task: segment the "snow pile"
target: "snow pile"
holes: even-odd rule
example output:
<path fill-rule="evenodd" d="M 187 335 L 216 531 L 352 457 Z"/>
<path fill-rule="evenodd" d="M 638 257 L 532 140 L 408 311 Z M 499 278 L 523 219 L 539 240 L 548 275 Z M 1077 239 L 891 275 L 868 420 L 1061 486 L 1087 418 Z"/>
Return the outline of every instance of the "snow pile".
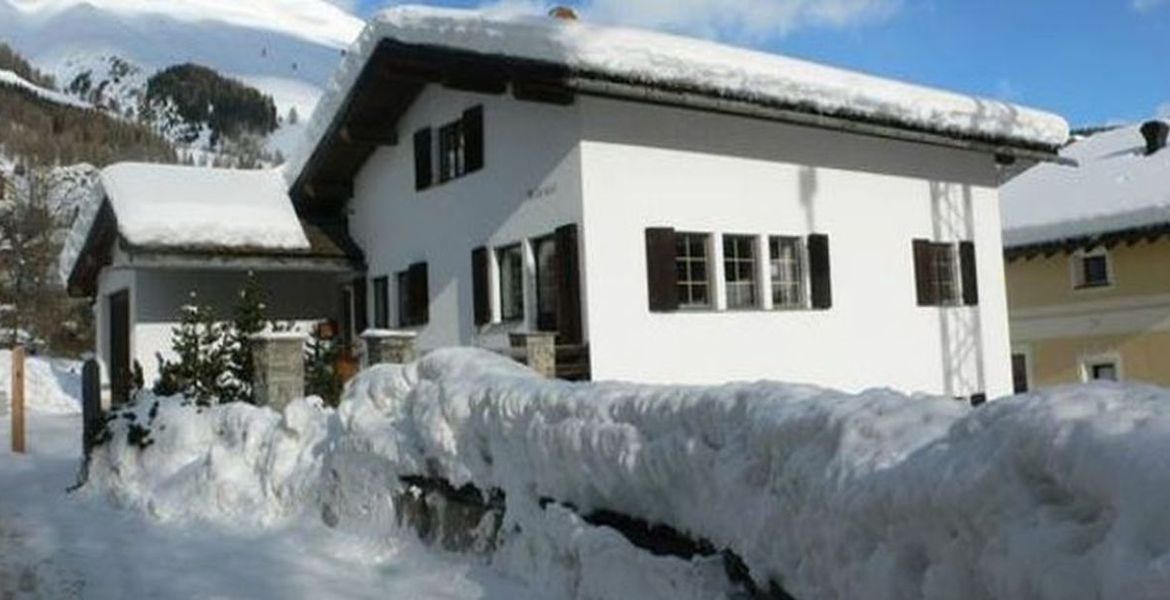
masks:
<path fill-rule="evenodd" d="M 1015 247 L 1170 223 L 1170 151 L 1163 150 L 1151 156 L 1145 156 L 1145 141 L 1137 124 L 1098 133 L 1068 146 L 1060 154 L 1079 162 L 1078 168 L 1049 164 L 1038 165 L 1005 184 L 1001 190 L 1002 218 L 1005 247 Z"/>
<path fill-rule="evenodd" d="M 232 521 L 254 526 L 268 525 L 315 503 L 318 477 L 328 441 L 328 414 L 317 400 L 298 400 L 281 413 L 240 403 L 204 408 L 179 398 L 154 398 L 147 396 L 135 404 L 112 414 L 109 440 L 92 456 L 91 482 L 108 493 L 118 504 L 142 509 L 163 520 L 197 517 L 213 521 Z"/>
<path fill-rule="evenodd" d="M 81 364 L 74 361 L 31 356 L 26 358 L 25 367 L 25 404 L 29 411 L 34 412 L 64 414 L 80 412 L 79 400 L 81 385 L 80 376 Z M 8 350 L 0 350 L 0 395 L 6 399 L 1 403 L 6 406 L 0 412 L 7 412 L 12 386 L 12 352 Z"/>
<path fill-rule="evenodd" d="M 290 159 L 290 174 L 297 177 L 342 105 L 374 48 L 382 39 L 562 64 L 587 78 L 620 79 L 677 89 L 697 89 L 732 98 L 786 105 L 824 114 L 881 121 L 958 135 L 1054 147 L 1068 140 L 1068 124 L 1058 116 L 998 101 L 931 89 L 772 54 L 666 34 L 539 17 L 507 16 L 503 13 L 401 5 L 382 12 L 366 28 L 347 55 L 318 106 L 302 153 Z"/>
<path fill-rule="evenodd" d="M 77 100 L 65 94 L 43 88 L 26 80 L 14 72 L 9 70 L 0 69 L 0 86 L 11 86 L 26 91 L 42 99 L 55 103 L 77 108 L 88 109 L 90 105 Z"/>
<path fill-rule="evenodd" d="M 614 530 L 586 525 L 579 516 L 603 509 L 670 526 L 741 555 L 758 582 L 775 581 L 798 598 L 844 597 L 1051 598 L 1156 598 L 1170 586 L 1170 391 L 1149 387 L 1106 385 L 1076 387 L 998 401 L 974 411 L 955 402 L 879 390 L 853 395 L 812 387 L 765 383 L 704 387 L 574 384 L 544 380 L 501 357 L 470 349 L 434 352 L 413 365 L 375 367 L 350 384 L 340 410 L 333 412 L 299 401 L 284 416 L 262 409 L 229 405 L 204 412 L 172 402 L 138 408 L 137 422 L 154 421 L 145 451 L 118 436 L 94 458 L 93 477 L 115 497 L 163 516 L 225 516 L 260 522 L 301 512 L 373 536 L 404 536 L 396 527 L 394 502 L 404 475 L 421 475 L 505 493 L 507 509 L 492 567 L 527 579 L 547 597 L 717 597 L 729 588 L 717 558 L 686 561 L 637 550 Z"/>

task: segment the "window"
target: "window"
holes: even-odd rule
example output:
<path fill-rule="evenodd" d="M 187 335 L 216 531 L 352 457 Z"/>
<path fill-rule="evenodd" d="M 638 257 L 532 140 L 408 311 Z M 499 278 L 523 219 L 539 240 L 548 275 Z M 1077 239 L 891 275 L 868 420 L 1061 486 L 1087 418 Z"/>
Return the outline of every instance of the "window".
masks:
<path fill-rule="evenodd" d="M 1013 386 L 1013 393 L 1018 394 L 1026 393 L 1030 390 L 1028 370 L 1028 359 L 1026 353 L 1013 353 L 1011 359 Z"/>
<path fill-rule="evenodd" d="M 506 322 L 520 320 L 524 317 L 523 256 L 521 245 L 517 244 L 496 250 L 499 269 L 499 285 L 501 320 Z"/>
<path fill-rule="evenodd" d="M 380 277 L 373 280 L 374 294 L 374 315 L 375 327 L 379 329 L 385 329 L 389 327 L 389 309 L 388 305 L 389 299 L 389 282 L 388 277 Z"/>
<path fill-rule="evenodd" d="M 1074 288 L 1079 289 L 1088 289 L 1112 286 L 1112 272 L 1109 254 L 1104 249 L 1088 252 L 1082 252 L 1074 255 Z"/>
<path fill-rule="evenodd" d="M 777 309 L 798 309 L 805 307 L 804 276 L 804 254 L 802 250 L 802 240 L 797 237 L 774 237 L 769 237 L 769 253 L 773 307 Z"/>
<path fill-rule="evenodd" d="M 756 240 L 755 236 L 728 235 L 723 237 L 724 261 L 727 307 L 731 309 L 752 308 L 758 306 L 756 276 Z"/>
<path fill-rule="evenodd" d="M 941 243 L 924 240 L 915 240 L 913 244 L 915 272 L 918 302 L 918 306 L 955 306 L 964 305 L 973 306 L 978 304 L 977 276 L 974 245 L 970 242 L 950 243 Z"/>
<path fill-rule="evenodd" d="M 464 136 L 462 131 L 461 122 L 457 121 L 441 127 L 439 134 L 439 179 L 440 183 L 446 182 L 464 175 L 466 171 Z"/>
<path fill-rule="evenodd" d="M 429 320 L 429 294 L 428 271 L 427 262 L 413 264 L 409 269 L 396 274 L 396 281 L 398 296 L 398 315 L 399 325 L 403 327 L 409 327 L 425 325 Z"/>
<path fill-rule="evenodd" d="M 710 279 L 708 265 L 709 235 L 694 233 L 678 233 L 675 237 L 675 258 L 677 277 L 678 307 L 683 308 L 710 308 Z"/>
<path fill-rule="evenodd" d="M 1115 358 L 1098 358 L 1085 361 L 1083 368 L 1083 374 L 1086 381 L 1106 381 L 1117 382 L 1121 380 L 1121 376 L 1120 361 Z"/>
<path fill-rule="evenodd" d="M 536 264 L 536 293 L 537 315 L 537 329 L 541 331 L 557 331 L 557 318 L 559 287 L 557 279 L 557 241 L 555 236 L 547 236 L 533 241 L 533 248 Z"/>
<path fill-rule="evenodd" d="M 414 142 L 416 189 L 421 190 L 427 189 L 436 183 L 445 183 L 482 169 L 484 164 L 484 124 L 482 107 L 474 107 L 464 112 L 461 118 L 439 128 L 436 137 L 431 127 L 421 129 L 414 135 Z M 438 169 L 435 173 L 436 157 Z"/>

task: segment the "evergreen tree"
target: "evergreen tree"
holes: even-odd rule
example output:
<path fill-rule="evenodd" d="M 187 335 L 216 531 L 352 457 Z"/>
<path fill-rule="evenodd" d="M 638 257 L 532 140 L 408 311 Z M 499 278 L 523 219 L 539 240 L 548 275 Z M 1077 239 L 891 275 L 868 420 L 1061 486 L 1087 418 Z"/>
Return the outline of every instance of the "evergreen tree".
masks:
<path fill-rule="evenodd" d="M 171 361 L 159 356 L 160 376 L 154 388 L 156 394 L 167 396 L 181 394 L 204 405 L 208 405 L 220 399 L 222 375 L 228 371 L 229 359 L 224 347 L 224 327 L 218 324 L 210 307 L 192 304 L 183 307 L 180 324 L 173 331 L 172 349 L 178 360 Z"/>
<path fill-rule="evenodd" d="M 335 407 L 339 404 L 343 387 L 341 380 L 336 371 L 337 360 L 340 355 L 341 346 L 332 338 L 322 337 L 319 327 L 313 331 L 306 348 L 305 359 L 305 389 L 307 394 L 317 396 L 323 399 L 327 405 Z"/>
<path fill-rule="evenodd" d="M 265 292 L 253 272 L 249 272 L 244 285 L 239 291 L 232 321 L 226 332 L 224 344 L 228 360 L 227 375 L 221 383 L 221 400 L 226 402 L 239 401 L 251 402 L 254 366 L 251 348 L 251 337 L 264 331 L 268 323 L 266 315 L 267 309 Z"/>

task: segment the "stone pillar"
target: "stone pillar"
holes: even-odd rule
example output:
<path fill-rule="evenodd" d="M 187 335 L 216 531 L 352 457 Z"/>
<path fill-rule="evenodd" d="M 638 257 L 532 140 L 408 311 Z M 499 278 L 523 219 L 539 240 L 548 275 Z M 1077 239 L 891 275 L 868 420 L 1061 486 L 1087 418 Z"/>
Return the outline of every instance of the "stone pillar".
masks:
<path fill-rule="evenodd" d="M 306 335 L 300 332 L 259 333 L 251 338 L 254 373 L 253 394 L 255 403 L 260 406 L 268 406 L 279 411 L 292 401 L 304 397 L 304 347 L 306 340 Z"/>
<path fill-rule="evenodd" d="M 523 356 L 526 365 L 537 373 L 550 378 L 556 378 L 556 334 L 544 332 L 528 332 L 526 333 L 513 333 L 509 335 L 512 348 L 520 351 L 519 354 Z"/>
<path fill-rule="evenodd" d="M 404 364 L 412 362 L 417 359 L 416 343 L 417 333 L 413 331 L 385 330 L 367 330 L 361 334 L 365 348 L 364 359 L 366 368 L 380 364 Z"/>

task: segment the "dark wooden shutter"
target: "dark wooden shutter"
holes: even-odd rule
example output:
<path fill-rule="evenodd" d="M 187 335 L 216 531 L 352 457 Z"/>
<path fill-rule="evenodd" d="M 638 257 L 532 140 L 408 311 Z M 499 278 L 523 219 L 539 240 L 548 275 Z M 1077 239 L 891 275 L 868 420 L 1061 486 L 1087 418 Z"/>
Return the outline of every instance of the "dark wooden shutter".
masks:
<path fill-rule="evenodd" d="M 933 245 L 929 240 L 917 239 L 913 241 L 914 268 L 916 284 L 917 302 L 918 306 L 934 306 L 939 304 L 939 294 L 933 274 L 933 262 L 934 254 Z"/>
<path fill-rule="evenodd" d="M 363 277 L 354 280 L 353 287 L 355 333 L 359 336 L 368 328 L 367 287 L 367 280 Z"/>
<path fill-rule="evenodd" d="M 959 244 L 959 251 L 962 287 L 963 303 L 968 306 L 979 305 L 978 276 L 974 242 L 964 241 Z"/>
<path fill-rule="evenodd" d="M 578 229 L 576 224 L 569 224 L 559 228 L 555 231 L 557 283 L 557 329 L 559 341 L 564 344 L 580 344 L 583 340 L 582 315 L 578 241 Z"/>
<path fill-rule="evenodd" d="M 487 324 L 491 321 L 491 313 L 489 299 L 489 280 L 488 275 L 489 268 L 488 251 L 486 247 L 478 247 L 473 250 L 471 255 L 472 269 L 473 299 L 474 322 L 478 327 Z"/>
<path fill-rule="evenodd" d="M 385 329 L 389 327 L 388 290 L 388 277 L 380 277 L 373 280 L 374 314 L 374 327 L 380 329 Z"/>
<path fill-rule="evenodd" d="M 832 283 L 829 238 L 824 234 L 812 234 L 807 238 L 810 279 L 810 293 L 812 309 L 825 310 L 832 308 Z"/>
<path fill-rule="evenodd" d="M 674 228 L 648 228 L 645 230 L 649 308 L 653 312 L 671 312 L 678 310 L 679 302 L 676 263 L 676 238 Z"/>
<path fill-rule="evenodd" d="M 432 154 L 432 131 L 429 127 L 418 131 L 414 135 L 414 145 L 416 184 L 416 190 L 423 190 L 429 188 L 433 183 Z"/>
<path fill-rule="evenodd" d="M 408 278 L 411 325 L 423 325 L 429 321 L 429 304 L 428 271 L 427 263 L 423 262 L 410 265 Z"/>
<path fill-rule="evenodd" d="M 465 148 L 465 172 L 470 173 L 480 170 L 484 167 L 484 118 L 482 105 L 464 111 L 462 125 Z"/>

